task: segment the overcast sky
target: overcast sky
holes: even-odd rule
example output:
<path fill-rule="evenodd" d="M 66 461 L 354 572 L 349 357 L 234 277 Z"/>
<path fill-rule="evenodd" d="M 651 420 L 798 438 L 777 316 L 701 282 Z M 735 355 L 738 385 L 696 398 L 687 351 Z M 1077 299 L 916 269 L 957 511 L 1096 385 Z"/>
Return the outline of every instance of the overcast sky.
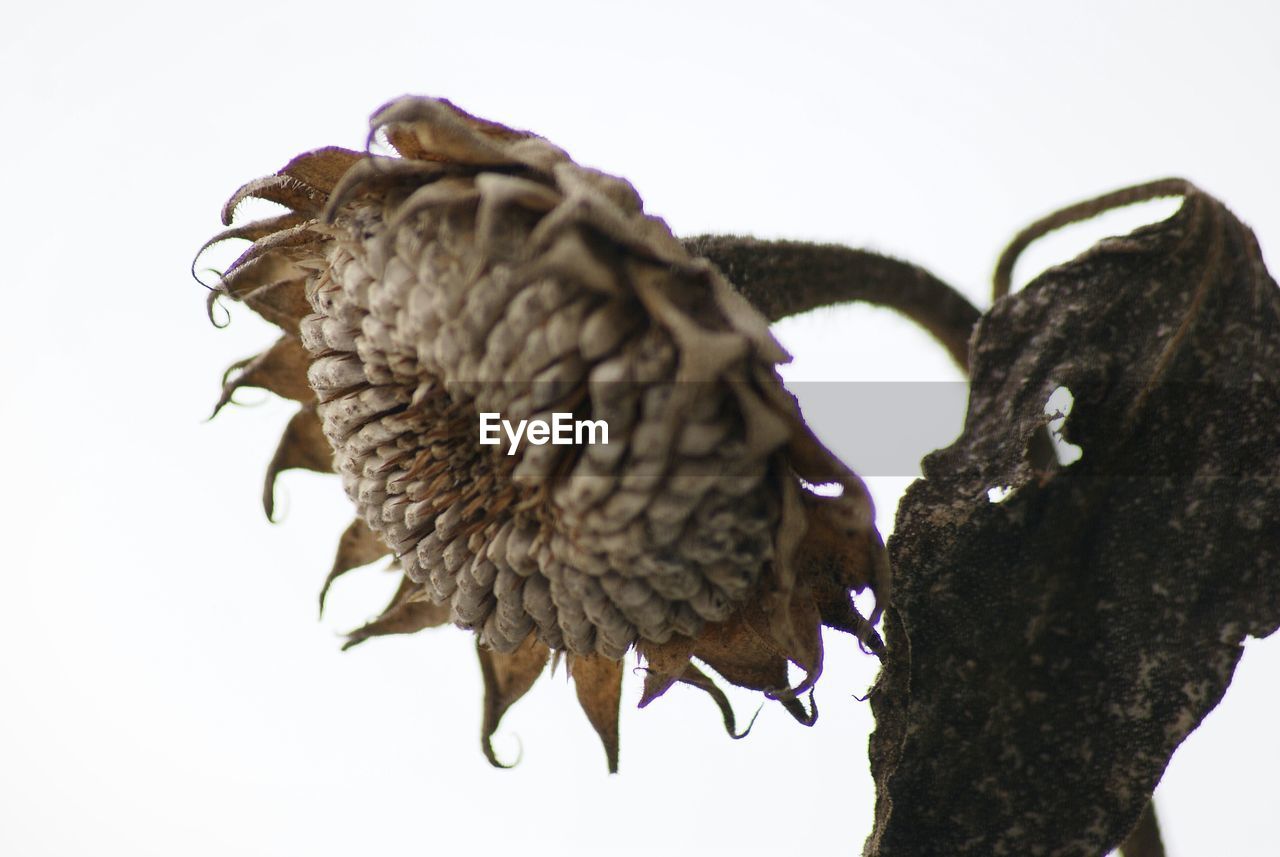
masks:
<path fill-rule="evenodd" d="M 856 853 L 871 826 L 873 794 L 866 761 L 869 709 L 859 701 L 876 667 L 846 639 L 832 638 L 813 730 L 768 707 L 747 741 L 728 741 L 713 707 L 690 689 L 623 713 L 621 775 L 613 776 L 561 672 L 512 709 L 496 741 L 500 755 L 524 758 L 515 770 L 491 770 L 478 751 L 481 686 L 470 637 L 452 627 L 339 652 L 340 633 L 375 614 L 395 586 L 393 577 L 371 569 L 338 582 L 322 622 L 314 603 L 338 533 L 353 514 L 335 479 L 293 472 L 281 480 L 282 524 L 267 524 L 258 505 L 261 477 L 291 406 L 267 399 L 205 423 L 223 367 L 270 342 L 272 331 L 240 307 L 227 330 L 213 330 L 187 271 L 194 250 L 218 228 L 218 206 L 238 185 L 320 145 L 362 146 L 371 110 L 403 92 L 446 96 L 473 113 L 544 134 L 583 163 L 625 176 L 677 233 L 726 232 L 843 242 L 910 257 L 986 305 L 990 269 L 1005 240 L 1034 217 L 1088 195 L 1168 174 L 1186 176 L 1225 201 L 1258 235 L 1265 254 L 1280 256 L 1279 14 L 1270 3 L 572 3 L 226 3 L 208 5 L 20 3 L 0 33 L 5 260 L 0 437 L 6 456 L 0 633 L 0 853 L 16 855 L 315 855 L 373 853 L 672 854 Z M 1176 754 L 1157 796 L 1171 855 L 1275 853 L 1280 641 L 1251 642 L 1226 701 Z M 942 351 L 910 326 L 879 310 L 831 309 L 777 326 L 796 380 L 959 380 Z M 1107 235 L 1169 212 L 1167 203 L 1110 216 L 1036 245 L 1018 267 L 1020 281 Z M 894 426 L 895 413 L 824 412 L 814 404 L 816 428 L 853 466 L 873 473 L 888 451 L 855 441 L 849 420 Z M 930 415 L 915 458 L 959 432 L 962 399 Z M 909 471 L 870 478 L 885 533 Z M 744 717 L 756 703 L 733 696 Z"/>

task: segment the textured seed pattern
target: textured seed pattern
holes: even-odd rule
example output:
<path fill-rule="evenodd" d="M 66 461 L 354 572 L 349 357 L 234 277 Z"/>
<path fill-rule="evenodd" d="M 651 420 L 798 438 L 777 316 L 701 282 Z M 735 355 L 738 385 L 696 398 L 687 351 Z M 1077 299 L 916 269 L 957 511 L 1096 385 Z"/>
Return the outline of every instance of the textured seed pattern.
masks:
<path fill-rule="evenodd" d="M 707 261 L 691 257 L 625 181 L 578 165 L 544 139 L 472 117 L 444 101 L 410 98 L 390 103 L 372 118 L 398 158 L 333 148 L 299 155 L 277 174 L 243 186 L 223 209 L 229 227 L 239 201 L 253 196 L 282 204 L 288 214 L 227 229 L 209 243 L 238 237 L 255 243 L 229 268 L 215 294 L 244 302 L 284 332 L 267 352 L 233 366 L 219 408 L 242 386 L 262 387 L 302 403 L 272 461 L 263 496 L 270 515 L 276 474 L 292 467 L 337 471 L 359 515 L 341 540 L 329 580 L 388 553 L 404 572 L 403 584 L 383 616 L 353 634 L 349 645 L 378 634 L 410 632 L 449 621 L 478 633 L 487 690 L 486 741 L 506 707 L 530 685 L 552 650 L 567 650 L 580 699 L 616 764 L 617 661 L 634 646 L 650 661 L 645 703 L 679 680 L 713 692 L 689 657 L 703 658 L 732 681 L 776 694 L 800 720 L 812 720 L 787 693 L 788 659 L 815 681 L 821 665 L 821 623 L 869 638 L 874 634 L 853 608 L 848 591 L 888 580 L 866 486 L 811 435 L 774 367 L 787 358 L 762 319 Z M 479 414 L 549 422 L 555 412 L 608 424 L 608 443 L 481 446 Z M 838 501 L 809 494 L 802 481 L 841 483 Z"/>
<path fill-rule="evenodd" d="M 644 217 L 631 187 L 561 160 L 544 182 L 493 173 L 440 179 L 409 193 L 339 207 L 323 267 L 306 285 L 313 312 L 301 321 L 301 338 L 314 358 L 307 373 L 343 485 L 369 527 L 384 539 L 411 578 L 460 625 L 478 631 L 484 643 L 501 653 L 514 650 L 532 630 L 550 647 L 618 658 L 640 638 L 665 643 L 675 632 L 695 636 L 705 622 L 723 621 L 759 580 L 772 551 L 779 510 L 767 477 L 771 459 L 787 439 L 784 431 L 762 442 L 748 438 L 742 400 L 761 410 L 753 385 L 775 383 L 768 352 L 712 315 L 734 346 L 712 377 L 682 379 L 680 345 L 671 330 L 649 318 L 639 290 L 677 309 L 676 299 L 716 306 L 712 271 L 623 258 L 580 212 L 595 208 L 632 230 L 662 228 Z M 608 422 L 609 445 L 523 445 L 515 454 L 479 444 L 479 412 L 495 412 L 510 420 L 549 418 L 555 410 Z"/>

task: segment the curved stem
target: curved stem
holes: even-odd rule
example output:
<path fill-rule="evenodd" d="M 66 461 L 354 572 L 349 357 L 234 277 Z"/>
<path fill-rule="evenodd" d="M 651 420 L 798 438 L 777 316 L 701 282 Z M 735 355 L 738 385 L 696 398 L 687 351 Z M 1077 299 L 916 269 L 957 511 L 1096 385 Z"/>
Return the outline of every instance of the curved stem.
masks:
<path fill-rule="evenodd" d="M 1115 191 L 1071 205 L 1033 223 L 1019 232 L 1001 254 L 993 276 L 993 302 L 1008 294 L 1014 265 L 1022 252 L 1037 239 L 1061 227 L 1090 218 L 1111 209 L 1163 197 L 1190 195 L 1198 190 L 1184 178 L 1165 178 Z"/>
<path fill-rule="evenodd" d="M 738 236 L 704 235 L 684 239 L 683 244 L 693 254 L 707 258 L 720 268 L 739 291 L 772 321 L 820 307 L 846 302 L 858 301 L 893 308 L 926 329 L 945 348 L 962 370 L 967 370 L 969 334 L 981 313 L 962 294 L 920 267 L 892 258 L 839 245 L 786 241 L 767 241 Z"/>

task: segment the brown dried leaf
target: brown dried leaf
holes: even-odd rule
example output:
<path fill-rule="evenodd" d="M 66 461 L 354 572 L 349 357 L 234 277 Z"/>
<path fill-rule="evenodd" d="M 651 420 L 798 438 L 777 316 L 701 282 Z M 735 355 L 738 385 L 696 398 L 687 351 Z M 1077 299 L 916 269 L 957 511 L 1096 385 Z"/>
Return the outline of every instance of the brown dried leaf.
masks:
<path fill-rule="evenodd" d="M 877 724 L 870 751 L 880 797 L 867 855 L 1032 853 L 1103 854 L 1119 845 L 1142 812 L 1174 749 L 1218 702 L 1230 681 L 1245 637 L 1270 635 L 1280 623 L 1280 530 L 1273 525 L 1280 502 L 1280 292 L 1264 266 L 1254 237 L 1222 204 L 1184 183 L 1158 183 L 1138 191 L 1188 194 L 1175 216 L 1094 248 L 997 303 L 973 332 L 971 397 L 964 432 L 953 446 L 930 455 L 902 503 L 890 549 L 896 570 L 894 604 L 886 613 L 888 658 L 872 698 Z M 1046 401 L 1061 386 L 1074 398 L 1064 439 L 1083 447 L 1082 459 L 1061 464 L 1046 430 Z M 1011 493 L 997 503 L 988 492 L 1002 487 Z M 1106 199 L 1132 201 L 1123 191 Z"/>

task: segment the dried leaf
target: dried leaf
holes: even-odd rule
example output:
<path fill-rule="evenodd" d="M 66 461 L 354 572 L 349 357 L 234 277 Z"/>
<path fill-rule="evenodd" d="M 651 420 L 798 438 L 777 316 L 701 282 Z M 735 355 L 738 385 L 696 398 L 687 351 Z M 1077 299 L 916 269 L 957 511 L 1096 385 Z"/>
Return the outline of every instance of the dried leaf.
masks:
<path fill-rule="evenodd" d="M 1253 235 L 1216 200 L 1182 183 L 1153 189 L 1184 188 L 1189 195 L 1173 218 L 1100 245 L 996 304 L 973 333 L 971 397 L 964 432 L 955 444 L 924 459 L 924 474 L 903 499 L 890 549 L 896 572 L 894 602 L 886 617 L 889 658 L 872 698 L 878 725 L 872 741 L 873 770 L 879 789 L 876 826 L 866 854 L 1103 854 L 1117 846 L 1137 820 L 1174 750 L 1226 692 L 1245 637 L 1271 634 L 1280 622 L 1280 530 L 1273 524 L 1280 501 L 1280 291 L 1265 269 Z M 1059 387 L 1074 397 L 1064 437 L 1084 450 L 1077 462 L 1063 465 L 1047 432 L 1046 403 Z"/>

